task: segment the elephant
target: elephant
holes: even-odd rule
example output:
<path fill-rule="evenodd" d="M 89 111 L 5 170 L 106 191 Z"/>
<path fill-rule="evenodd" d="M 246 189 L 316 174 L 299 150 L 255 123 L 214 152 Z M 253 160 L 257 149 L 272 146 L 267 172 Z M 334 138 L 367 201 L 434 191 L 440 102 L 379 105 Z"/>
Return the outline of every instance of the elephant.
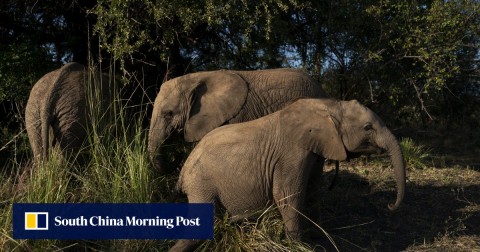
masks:
<path fill-rule="evenodd" d="M 109 82 L 109 78 L 107 74 L 93 73 L 95 81 L 89 79 L 89 73 L 91 73 L 86 67 L 78 63 L 72 62 L 65 65 L 58 69 L 44 75 L 33 87 L 26 105 L 25 116 L 26 129 L 34 157 L 34 163 L 38 163 L 39 160 L 44 160 L 52 147 L 59 148 L 61 157 L 65 158 L 71 154 L 79 152 L 87 138 L 87 132 L 88 112 L 87 107 L 90 103 L 86 90 L 93 90 L 92 94 L 99 91 L 102 98 L 99 103 L 110 101 Z M 88 83 L 96 86 L 93 88 L 87 88 Z"/>
<path fill-rule="evenodd" d="M 183 132 L 183 139 L 189 142 L 195 142 L 199 140 L 210 131 L 222 125 L 249 121 L 266 115 L 275 112 L 294 100 L 303 97 L 325 97 L 324 92 L 319 84 L 303 71 L 283 68 L 277 69 L 245 71 L 218 70 L 193 73 L 172 79 L 163 83 L 155 100 L 148 136 L 148 151 L 151 162 L 155 170 L 161 175 L 169 173 L 172 169 L 167 168 L 162 158 L 161 147 L 164 142 L 172 133 Z"/>
<path fill-rule="evenodd" d="M 286 233 L 290 238 L 300 240 L 304 238 L 302 231 L 306 224 L 300 213 L 305 210 L 305 202 L 311 183 L 322 183 L 317 179 L 312 179 L 316 174 L 322 172 L 325 158 L 341 161 L 364 154 L 370 154 L 385 151 L 389 154 L 392 162 L 397 192 L 395 203 L 387 206 L 392 212 L 398 209 L 404 197 L 406 182 L 405 166 L 399 143 L 391 131 L 387 128 L 378 115 L 355 100 L 345 101 L 323 98 L 307 98 L 297 100 L 279 111 L 252 121 L 236 124 L 222 126 L 212 131 L 203 138 L 191 152 L 182 169 L 177 184 L 177 190 L 186 194 L 189 203 L 219 203 L 230 213 L 232 220 L 246 218 L 254 212 L 260 210 L 273 203 L 277 206 L 283 220 Z M 175 251 L 186 251 L 197 245 L 199 241 L 191 240 L 179 240 L 170 250 Z"/>

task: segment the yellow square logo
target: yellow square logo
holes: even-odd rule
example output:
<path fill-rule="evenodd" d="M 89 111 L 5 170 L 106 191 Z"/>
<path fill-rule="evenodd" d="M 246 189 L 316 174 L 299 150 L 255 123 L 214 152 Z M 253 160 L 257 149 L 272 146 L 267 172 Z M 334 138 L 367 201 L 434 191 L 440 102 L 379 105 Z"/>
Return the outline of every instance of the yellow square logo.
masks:
<path fill-rule="evenodd" d="M 25 212 L 25 230 L 48 230 L 48 212 Z"/>

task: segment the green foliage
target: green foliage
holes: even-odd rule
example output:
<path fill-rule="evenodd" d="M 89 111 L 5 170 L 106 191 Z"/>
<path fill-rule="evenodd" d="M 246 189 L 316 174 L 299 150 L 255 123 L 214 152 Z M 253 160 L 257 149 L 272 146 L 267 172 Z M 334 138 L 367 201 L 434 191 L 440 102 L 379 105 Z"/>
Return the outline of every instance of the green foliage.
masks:
<path fill-rule="evenodd" d="M 31 86 L 39 79 L 40 75 L 53 65 L 47 51 L 42 48 L 32 50 L 27 43 L 19 43 L 14 45 L 9 45 L 4 48 L 6 50 L 0 50 L 0 84 L 0 102 L 11 101 L 21 101 L 25 102 L 28 96 Z"/>
<path fill-rule="evenodd" d="M 453 112 L 451 106 L 462 107 L 457 101 L 471 95 L 478 95 L 477 91 L 468 94 L 456 88 L 469 86 L 479 90 L 478 74 L 472 74 L 478 71 L 477 62 L 478 62 L 480 19 L 479 11 L 480 3 L 476 1 L 387 1 L 378 2 L 360 1 L 355 7 L 351 5 L 334 12 L 341 15 L 333 15 L 325 27 L 327 33 L 324 67 L 324 73 L 321 78 L 328 92 L 334 96 L 344 99 L 358 99 L 366 104 L 380 107 L 382 115 L 391 115 L 392 119 L 403 124 L 412 123 L 420 121 L 424 122 L 441 117 L 448 111 Z"/>
<path fill-rule="evenodd" d="M 250 69 L 285 67 L 303 68 L 320 80 L 330 96 L 341 99 L 356 99 L 368 105 L 377 106 L 382 117 L 391 114 L 391 119 L 403 123 L 415 122 L 441 118 L 445 113 L 457 117 L 457 107 L 465 114 L 472 113 L 467 108 L 477 104 L 479 86 L 478 63 L 480 19 L 479 1 L 461 1 L 419 0 L 405 2 L 393 1 L 341 1 L 281 0 L 255 1 L 243 0 L 161 1 L 146 0 L 116 1 L 81 1 L 70 4 L 52 1 L 30 2 L 7 0 L 0 4 L 2 15 L 8 17 L 2 35 L 0 53 L 4 60 L 0 65 L 0 101 L 13 101 L 19 105 L 15 115 L 9 115 L 8 119 L 20 117 L 30 86 L 43 74 L 64 61 L 76 60 L 85 63 L 87 58 L 93 61 L 118 61 L 126 81 L 141 77 L 146 81 L 151 100 L 162 81 L 188 72 L 223 68 Z"/>
<path fill-rule="evenodd" d="M 416 144 L 411 138 L 403 138 L 400 142 L 401 147 L 403 156 L 406 163 L 406 168 L 417 169 L 423 169 L 427 168 L 429 164 L 428 162 L 431 161 L 431 150 L 428 148 L 420 144 Z"/>
<path fill-rule="evenodd" d="M 75 40 L 80 40 L 77 34 L 88 31 L 74 29 L 73 20 L 82 21 L 77 18 L 83 13 L 74 11 L 69 12 L 77 6 L 55 1 L 23 1 L 5 0 L 0 3 L 0 13 L 3 18 L 0 28 L 2 35 L 0 39 L 0 103 L 7 101 L 25 102 L 31 87 L 43 74 L 60 65 L 63 60 L 67 60 L 73 57 L 72 52 L 88 45 L 79 43 L 69 48 L 68 44 Z M 84 55 L 84 61 L 86 61 L 87 55 Z"/>
<path fill-rule="evenodd" d="M 99 36 L 101 48 L 110 53 L 124 66 L 126 61 L 132 62 L 147 57 L 142 53 L 153 53 L 164 62 L 180 63 L 182 57 L 189 61 L 198 60 L 211 68 L 211 63 L 206 62 L 207 59 L 195 59 L 199 56 L 205 57 L 217 62 L 214 67 L 224 67 L 228 64 L 236 64 L 241 63 L 255 67 L 259 62 L 254 61 L 262 58 L 258 51 L 264 49 L 281 29 L 277 22 L 279 16 L 285 14 L 289 10 L 302 6 L 295 1 L 273 0 L 259 2 L 249 1 L 211 0 L 195 1 L 181 1 L 171 2 L 146 0 L 128 1 L 107 1 L 101 0 L 90 12 L 98 17 L 94 32 Z M 226 60 L 224 56 L 234 56 L 234 60 Z M 199 67 L 193 63 L 192 67 Z"/>
<path fill-rule="evenodd" d="M 369 7 L 366 12 L 378 21 L 393 19 L 391 23 L 384 23 L 384 33 L 388 40 L 388 46 L 395 50 L 396 56 L 399 60 L 406 60 L 414 67 L 419 66 L 423 71 L 416 71 L 412 77 L 416 81 L 423 81 L 424 85 L 421 91 L 426 94 L 430 90 L 439 90 L 445 87 L 448 80 L 461 71 L 458 61 L 463 55 L 462 48 L 474 45 L 466 43 L 475 42 L 471 40 L 478 29 L 479 7 L 478 1 L 427 1 L 399 2 L 383 1 L 376 5 Z M 382 55 L 376 54 L 377 59 Z"/>

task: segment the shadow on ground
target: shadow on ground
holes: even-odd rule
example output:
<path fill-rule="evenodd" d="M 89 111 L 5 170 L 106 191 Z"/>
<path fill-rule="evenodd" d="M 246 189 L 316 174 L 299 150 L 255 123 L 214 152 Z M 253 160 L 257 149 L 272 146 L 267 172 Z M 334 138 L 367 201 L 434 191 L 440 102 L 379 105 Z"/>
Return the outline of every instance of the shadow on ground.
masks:
<path fill-rule="evenodd" d="M 394 184 L 386 185 L 392 191 L 382 190 L 372 192 L 372 187 L 366 179 L 356 174 L 341 170 L 336 187 L 330 191 L 326 191 L 321 201 L 321 216 L 319 220 L 320 225 L 330 234 L 341 251 L 402 251 L 415 246 L 432 243 L 438 238 L 447 236 L 453 238 L 460 236 L 475 236 L 480 234 L 480 185 L 458 186 L 447 186 L 419 185 L 412 183 L 407 183 L 406 197 L 400 209 L 396 212 L 390 212 L 387 207 L 387 203 L 393 203 L 396 197 Z M 328 251 L 334 251 L 333 245 L 321 233 L 317 242 Z"/>

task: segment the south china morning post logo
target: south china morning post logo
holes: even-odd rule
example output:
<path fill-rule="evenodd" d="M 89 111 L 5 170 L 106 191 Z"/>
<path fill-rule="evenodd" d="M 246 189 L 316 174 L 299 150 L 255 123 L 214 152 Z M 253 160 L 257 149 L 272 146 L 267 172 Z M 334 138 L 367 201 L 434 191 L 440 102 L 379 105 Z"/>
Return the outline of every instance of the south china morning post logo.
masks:
<path fill-rule="evenodd" d="M 213 239 L 213 204 L 190 204 L 184 203 L 172 204 L 168 203 L 140 204 L 77 203 L 55 204 L 35 204 L 13 203 L 13 239 L 20 239 Z"/>
<path fill-rule="evenodd" d="M 183 226 L 201 226 L 200 217 L 198 217 L 191 219 L 187 219 L 181 216 L 176 216 L 176 218 L 161 218 L 157 216 L 153 218 L 139 218 L 135 216 L 125 216 L 125 218 L 113 218 L 109 216 L 92 216 L 88 218 L 82 216 L 74 218 L 63 218 L 60 216 L 56 216 L 54 219 L 54 226 L 74 227 L 83 226 L 100 227 L 104 226 L 105 227 L 109 226 L 113 227 L 120 226 L 147 227 L 153 226 L 158 227 L 164 227 L 167 229 L 172 229 L 176 227 Z"/>
<path fill-rule="evenodd" d="M 25 226 L 25 230 L 48 230 L 48 212 L 25 212 L 24 217 Z"/>

